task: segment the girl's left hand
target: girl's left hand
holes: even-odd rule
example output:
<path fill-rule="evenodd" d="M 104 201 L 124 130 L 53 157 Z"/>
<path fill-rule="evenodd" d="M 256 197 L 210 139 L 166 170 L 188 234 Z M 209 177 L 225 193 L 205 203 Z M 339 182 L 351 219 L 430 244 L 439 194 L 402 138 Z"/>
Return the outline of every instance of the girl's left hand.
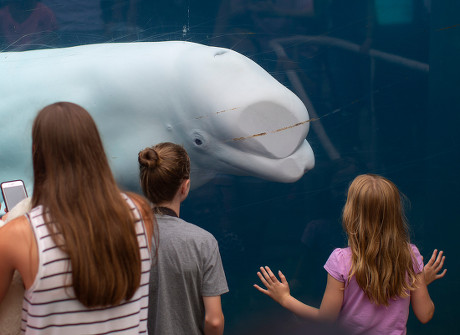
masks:
<path fill-rule="evenodd" d="M 265 268 L 260 266 L 260 270 L 257 274 L 261 281 L 267 289 L 264 289 L 254 283 L 254 287 L 261 292 L 267 295 L 282 305 L 284 300 L 290 296 L 290 292 L 289 285 L 285 277 L 280 270 L 278 273 L 281 280 L 281 283 L 278 279 L 273 273 L 269 267 L 265 265 Z"/>

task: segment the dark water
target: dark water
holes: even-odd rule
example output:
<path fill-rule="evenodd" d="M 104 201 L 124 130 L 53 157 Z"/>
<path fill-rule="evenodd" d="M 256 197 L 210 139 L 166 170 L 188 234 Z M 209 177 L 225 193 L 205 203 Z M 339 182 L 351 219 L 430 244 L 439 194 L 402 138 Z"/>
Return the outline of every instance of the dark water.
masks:
<path fill-rule="evenodd" d="M 316 156 L 316 167 L 293 184 L 277 184 L 249 177 L 220 176 L 191 194 L 184 204 L 182 217 L 214 233 L 219 242 L 230 290 L 223 298 L 227 334 L 253 334 L 262 332 L 269 318 L 273 324 L 294 321 L 290 314 L 251 287 L 258 280 L 256 275 L 259 265 L 269 265 L 275 269 L 282 269 L 290 282 L 292 294 L 307 303 L 319 306 L 326 281 L 326 273 L 322 267 L 331 250 L 347 245 L 339 222 L 347 185 L 358 174 L 368 172 L 382 174 L 395 182 L 411 201 L 408 214 L 413 240 L 427 260 L 435 247 L 446 251 L 447 277 L 432 284 L 429 289 L 436 306 L 435 317 L 424 326 L 411 314 L 408 325 L 408 334 L 457 334 L 460 328 L 454 318 L 460 296 L 458 256 L 455 245 L 459 231 L 460 145 L 458 128 L 460 81 L 458 59 L 460 48 L 459 1 L 403 0 L 285 0 L 259 1 L 137 0 L 68 1 L 43 0 L 50 10 L 40 14 L 45 25 L 26 27 L 23 33 L 13 31 L 17 28 L 0 17 L 0 40 L 2 51 L 23 50 L 105 42 L 184 40 L 234 49 L 255 61 L 287 87 L 300 94 L 287 74 L 291 70 L 298 77 L 339 157 L 333 160 L 313 126 L 308 137 Z M 16 22 L 23 22 L 36 13 L 36 1 L 0 1 L 2 6 L 10 3 Z M 278 39 L 287 56 L 280 57 L 269 43 Z M 338 41 L 353 43 L 351 49 L 342 47 Z"/>

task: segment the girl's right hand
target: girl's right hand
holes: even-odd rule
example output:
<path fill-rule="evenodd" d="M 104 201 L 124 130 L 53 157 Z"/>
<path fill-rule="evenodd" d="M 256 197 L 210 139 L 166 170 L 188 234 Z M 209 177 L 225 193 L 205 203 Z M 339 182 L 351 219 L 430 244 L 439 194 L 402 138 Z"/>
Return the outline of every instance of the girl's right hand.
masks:
<path fill-rule="evenodd" d="M 281 280 L 281 283 L 278 279 L 273 273 L 269 267 L 265 265 L 265 268 L 260 266 L 260 271 L 256 273 L 266 288 L 264 289 L 254 283 L 254 287 L 261 292 L 267 295 L 282 305 L 285 300 L 290 296 L 290 292 L 289 285 L 285 277 L 280 270 L 278 273 Z"/>
<path fill-rule="evenodd" d="M 426 285 L 428 285 L 434 281 L 438 279 L 443 277 L 446 273 L 447 269 L 445 269 L 440 273 L 439 273 L 442 269 L 444 264 L 445 258 L 445 256 L 443 256 L 443 251 L 438 252 L 437 248 L 433 252 L 432 256 L 428 262 L 424 267 L 423 273 L 424 272 L 425 281 Z"/>

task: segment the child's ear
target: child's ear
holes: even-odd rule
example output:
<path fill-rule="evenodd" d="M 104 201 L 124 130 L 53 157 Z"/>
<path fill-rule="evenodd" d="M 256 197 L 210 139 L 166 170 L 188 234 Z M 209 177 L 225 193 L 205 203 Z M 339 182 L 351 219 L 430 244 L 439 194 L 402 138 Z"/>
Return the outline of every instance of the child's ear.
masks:
<path fill-rule="evenodd" d="M 181 187 L 181 193 L 183 200 L 187 197 L 190 189 L 190 179 L 186 179 L 182 182 Z"/>

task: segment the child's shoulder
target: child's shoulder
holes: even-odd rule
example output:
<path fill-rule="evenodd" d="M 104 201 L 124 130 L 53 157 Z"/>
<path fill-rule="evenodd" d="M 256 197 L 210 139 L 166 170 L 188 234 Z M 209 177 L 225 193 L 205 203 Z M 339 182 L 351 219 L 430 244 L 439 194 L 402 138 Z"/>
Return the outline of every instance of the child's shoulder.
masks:
<path fill-rule="evenodd" d="M 350 246 L 345 248 L 337 248 L 332 251 L 331 256 L 333 256 L 339 258 L 347 258 L 351 257 L 352 254 Z"/>
<path fill-rule="evenodd" d="M 414 268 L 415 272 L 418 273 L 422 271 L 423 271 L 424 264 L 423 262 L 423 258 L 419 250 L 414 244 L 410 244 L 411 252 L 413 258 Z"/>
<path fill-rule="evenodd" d="M 410 242 L 410 247 L 412 251 L 413 252 L 417 254 L 421 253 L 419 251 L 419 250 L 416 245 L 415 245 L 411 243 Z"/>
<path fill-rule="evenodd" d="M 349 247 L 345 247 L 347 248 L 337 248 L 333 250 L 329 257 L 328 262 L 331 262 L 341 264 L 349 264 L 350 261 L 352 256 L 351 248 Z"/>
<path fill-rule="evenodd" d="M 344 282 L 347 280 L 350 269 L 351 263 L 352 253 L 351 255 L 351 250 L 348 246 L 347 248 L 337 248 L 333 250 L 329 258 L 324 266 L 325 270 L 333 277 L 339 281 Z"/>

